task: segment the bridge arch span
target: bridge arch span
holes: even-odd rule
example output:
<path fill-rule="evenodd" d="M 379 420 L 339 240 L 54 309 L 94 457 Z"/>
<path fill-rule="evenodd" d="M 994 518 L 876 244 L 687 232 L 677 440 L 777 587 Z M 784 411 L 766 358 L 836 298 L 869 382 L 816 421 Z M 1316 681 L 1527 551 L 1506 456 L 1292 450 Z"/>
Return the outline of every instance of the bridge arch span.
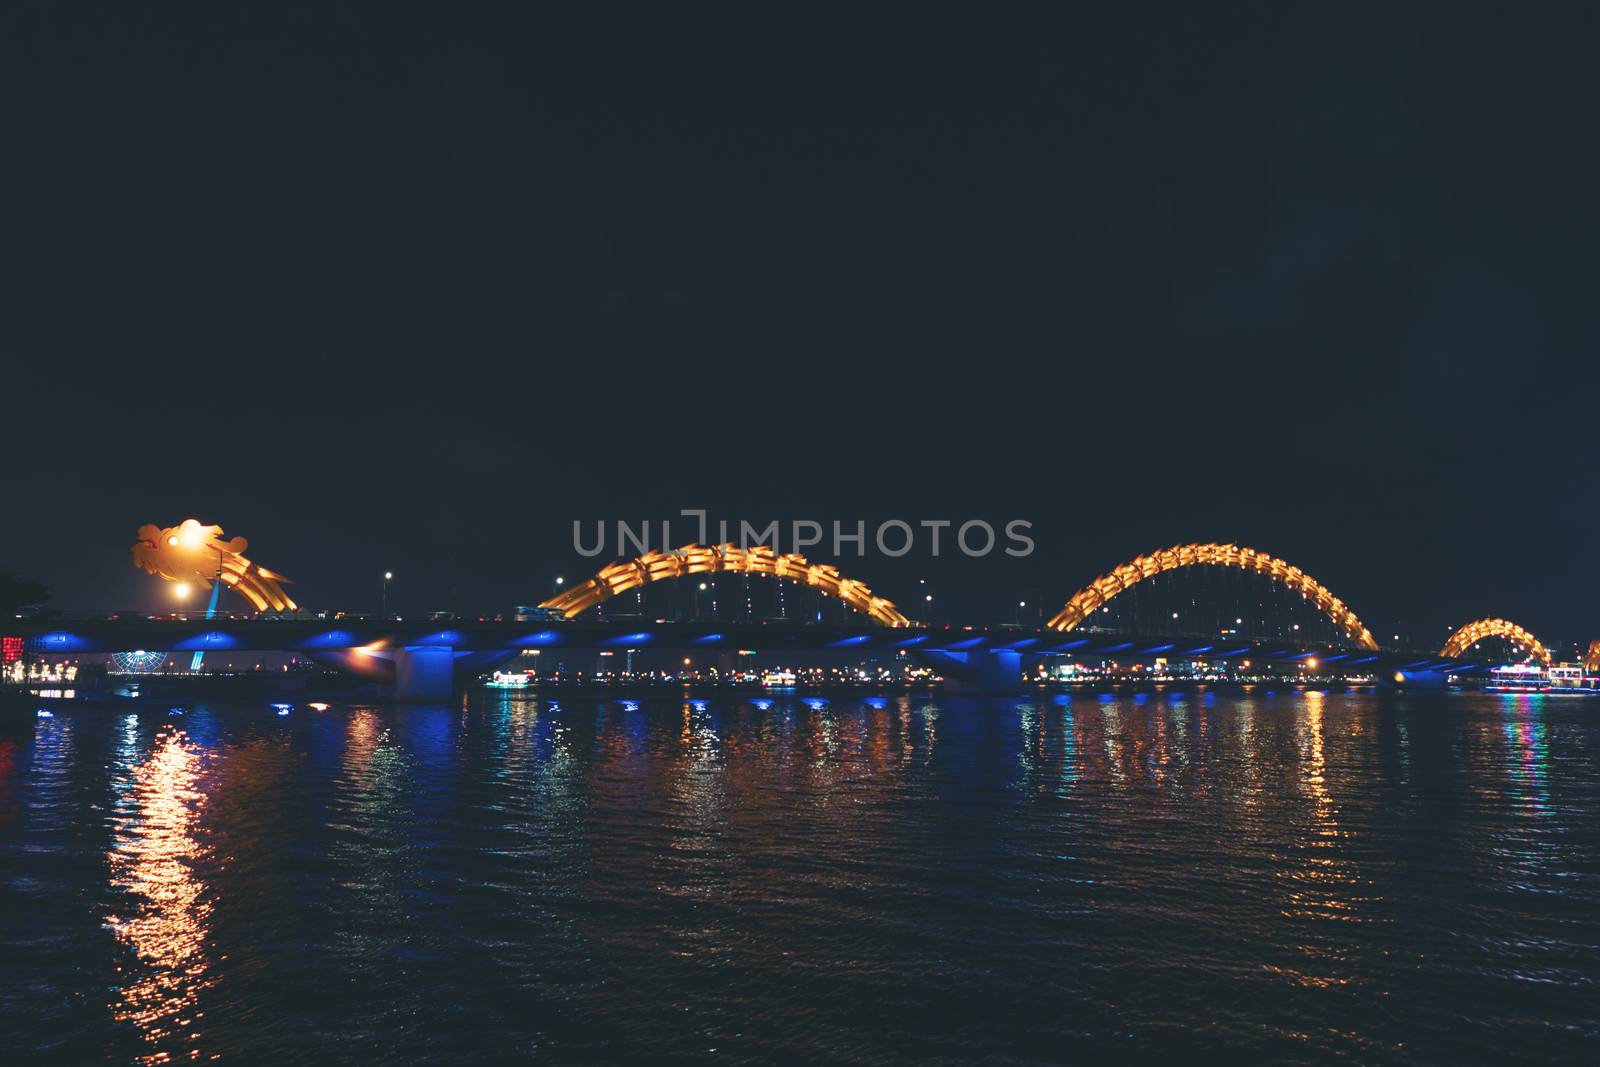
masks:
<path fill-rule="evenodd" d="M 571 618 L 611 598 L 654 581 L 715 573 L 744 573 L 791 579 L 834 597 L 881 625 L 902 628 L 911 622 L 891 601 L 874 595 L 865 584 L 842 576 L 834 566 L 809 562 L 804 556 L 792 553 L 779 555 L 766 545 L 746 548 L 730 543 L 712 546 L 692 544 L 664 552 L 651 552 L 631 560 L 611 563 L 586 582 L 577 584 L 543 603 L 541 607 L 559 611 Z"/>
<path fill-rule="evenodd" d="M 1196 543 L 1175 546 L 1137 557 L 1100 576 L 1073 596 L 1062 609 L 1047 625 L 1054 630 L 1070 631 L 1082 623 L 1113 597 L 1140 582 L 1170 570 L 1197 565 L 1232 566 L 1268 575 L 1309 599 L 1342 630 L 1354 644 L 1374 651 L 1378 647 L 1371 633 L 1345 603 L 1301 569 L 1268 554 L 1232 544 Z"/>
<path fill-rule="evenodd" d="M 1442 656 L 1454 658 L 1462 655 L 1477 642 L 1490 637 L 1502 637 L 1530 653 L 1544 665 L 1548 667 L 1553 661 L 1552 655 L 1533 634 L 1522 627 L 1508 620 L 1499 618 L 1485 618 L 1471 622 L 1454 632 L 1447 641 L 1441 651 Z"/>

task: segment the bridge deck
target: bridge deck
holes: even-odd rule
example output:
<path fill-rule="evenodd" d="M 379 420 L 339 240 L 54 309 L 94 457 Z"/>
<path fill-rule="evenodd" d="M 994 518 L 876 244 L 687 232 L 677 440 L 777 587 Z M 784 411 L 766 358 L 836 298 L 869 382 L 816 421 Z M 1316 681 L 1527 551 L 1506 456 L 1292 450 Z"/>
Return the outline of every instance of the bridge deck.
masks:
<path fill-rule="evenodd" d="M 29 651 L 40 654 L 91 654 L 135 650 L 181 652 L 277 651 L 306 653 L 361 648 L 448 648 L 463 652 L 545 649 L 745 649 L 763 651 L 1012 651 L 1024 654 L 1227 659 L 1280 663 L 1317 659 L 1317 665 L 1366 671 L 1393 669 L 1477 673 L 1488 669 L 1490 663 L 1429 653 L 1227 638 L 1153 636 L 1008 627 L 885 627 L 870 625 L 678 622 L 626 620 L 607 622 L 505 622 L 261 617 L 246 619 L 50 619 L 19 620 L 6 628 L 27 639 Z"/>

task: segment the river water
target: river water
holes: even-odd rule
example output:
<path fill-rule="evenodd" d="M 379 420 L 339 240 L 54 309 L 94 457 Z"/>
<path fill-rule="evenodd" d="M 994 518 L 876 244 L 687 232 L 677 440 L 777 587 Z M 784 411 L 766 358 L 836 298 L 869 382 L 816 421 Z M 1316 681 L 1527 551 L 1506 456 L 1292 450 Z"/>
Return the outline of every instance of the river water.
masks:
<path fill-rule="evenodd" d="M 0 725 L 0 1042 L 16 1062 L 449 1062 L 517 1055 L 559 1062 L 804 1059 L 816 1063 L 1044 1062 L 1161 1055 L 1396 1062 L 1581 1059 L 1600 1047 L 1600 699 L 1469 694 L 1395 695 L 1296 692 L 1085 695 L 966 702 L 937 696 L 599 699 L 577 695 L 478 694 L 453 707 L 214 705 L 133 713 L 77 710 Z"/>

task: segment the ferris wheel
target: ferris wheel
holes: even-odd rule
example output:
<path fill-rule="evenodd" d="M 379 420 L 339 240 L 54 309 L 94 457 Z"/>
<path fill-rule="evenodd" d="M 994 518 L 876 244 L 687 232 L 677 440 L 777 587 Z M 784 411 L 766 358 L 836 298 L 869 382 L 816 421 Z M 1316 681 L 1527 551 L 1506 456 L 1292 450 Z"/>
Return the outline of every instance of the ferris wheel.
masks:
<path fill-rule="evenodd" d="M 157 672 L 168 662 L 168 655 L 163 652 L 138 650 L 112 654 L 113 669 L 118 673 L 135 674 L 148 674 Z"/>

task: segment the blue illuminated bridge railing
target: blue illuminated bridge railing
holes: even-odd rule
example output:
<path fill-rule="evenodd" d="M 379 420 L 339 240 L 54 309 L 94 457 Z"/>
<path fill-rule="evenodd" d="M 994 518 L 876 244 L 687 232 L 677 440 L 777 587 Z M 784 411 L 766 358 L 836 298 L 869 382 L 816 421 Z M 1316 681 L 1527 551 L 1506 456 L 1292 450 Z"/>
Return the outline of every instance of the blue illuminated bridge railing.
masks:
<path fill-rule="evenodd" d="M 1492 665 L 1482 661 L 1433 655 L 1285 642 L 1137 636 L 1128 634 L 993 627 L 890 628 L 871 625 L 722 624 L 678 622 L 505 622 L 279 619 L 269 618 L 226 620 L 22 620 L 14 626 L 34 653 L 71 655 L 129 651 L 317 653 L 362 648 L 450 648 L 460 652 L 614 648 L 725 649 L 764 651 L 936 651 L 949 653 L 1003 651 L 1034 655 L 1117 656 L 1134 660 L 1150 657 L 1289 663 L 1316 659 L 1319 668 L 1360 673 L 1381 669 L 1476 673 Z"/>

